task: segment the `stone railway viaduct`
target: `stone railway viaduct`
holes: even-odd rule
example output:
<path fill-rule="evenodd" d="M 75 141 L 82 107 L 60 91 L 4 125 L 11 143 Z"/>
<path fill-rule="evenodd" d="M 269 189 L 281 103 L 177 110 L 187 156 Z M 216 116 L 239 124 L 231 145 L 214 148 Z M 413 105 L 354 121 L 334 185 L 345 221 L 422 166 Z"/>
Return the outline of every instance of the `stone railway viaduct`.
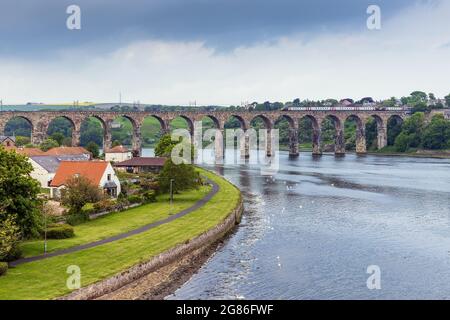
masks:
<path fill-rule="evenodd" d="M 392 117 L 401 122 L 408 116 L 402 111 L 287 111 L 255 111 L 237 112 L 219 111 L 205 112 L 201 111 L 179 112 L 119 112 L 86 110 L 88 111 L 32 111 L 26 112 L 10 111 L 0 112 L 0 135 L 4 133 L 7 122 L 14 118 L 18 117 L 26 119 L 31 126 L 31 138 L 33 144 L 40 144 L 46 137 L 48 128 L 52 120 L 61 117 L 68 119 L 72 125 L 72 145 L 79 145 L 81 124 L 90 117 L 98 119 L 102 124 L 104 132 L 104 148 L 111 148 L 111 125 L 116 118 L 123 117 L 129 119 L 133 127 L 133 150 L 140 152 L 142 141 L 141 128 L 144 120 L 148 117 L 154 117 L 160 122 L 162 133 L 170 132 L 170 122 L 177 117 L 185 118 L 192 136 L 193 135 L 195 122 L 200 121 L 206 117 L 211 118 L 219 132 L 223 134 L 225 121 L 233 117 L 240 121 L 241 128 L 245 133 L 250 127 L 251 121 L 256 118 L 261 118 L 269 131 L 274 128 L 275 124 L 282 119 L 286 119 L 289 123 L 290 155 L 295 156 L 299 154 L 298 145 L 299 120 L 306 117 L 311 120 L 313 128 L 313 154 L 321 154 L 321 124 L 327 118 L 332 118 L 336 131 L 335 151 L 337 155 L 345 153 L 344 124 L 347 119 L 354 119 L 357 125 L 356 136 L 356 153 L 366 153 L 365 125 L 369 118 L 373 117 L 377 122 L 378 134 L 378 149 L 387 145 L 387 124 Z M 266 143 L 267 155 L 271 155 L 271 143 Z M 248 157 L 248 148 L 244 149 Z M 245 140 L 248 145 L 248 136 Z"/>

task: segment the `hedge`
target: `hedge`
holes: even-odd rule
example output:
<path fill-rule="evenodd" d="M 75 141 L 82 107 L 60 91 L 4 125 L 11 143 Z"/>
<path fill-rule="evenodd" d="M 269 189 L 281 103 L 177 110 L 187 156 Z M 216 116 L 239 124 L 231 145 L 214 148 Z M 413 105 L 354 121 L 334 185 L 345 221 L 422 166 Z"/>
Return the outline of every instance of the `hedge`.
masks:
<path fill-rule="evenodd" d="M 8 268 L 8 264 L 5 262 L 0 262 L 0 276 L 5 275 L 7 272 Z"/>
<path fill-rule="evenodd" d="M 74 230 L 72 226 L 64 224 L 65 225 L 59 225 L 48 228 L 47 233 L 47 238 L 50 239 L 63 239 L 70 238 L 74 237 Z"/>

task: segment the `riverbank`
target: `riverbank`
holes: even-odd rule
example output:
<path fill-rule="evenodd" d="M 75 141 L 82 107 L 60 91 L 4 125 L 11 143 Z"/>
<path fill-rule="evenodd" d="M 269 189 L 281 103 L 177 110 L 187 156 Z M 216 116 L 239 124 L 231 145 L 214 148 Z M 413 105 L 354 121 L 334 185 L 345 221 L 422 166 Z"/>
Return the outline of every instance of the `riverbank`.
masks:
<path fill-rule="evenodd" d="M 73 299 L 92 299 L 113 291 L 118 288 L 162 267 L 172 262 L 171 259 L 179 259 L 181 254 L 185 254 L 200 248 L 212 239 L 216 240 L 223 236 L 223 230 L 219 228 L 225 221 L 229 227 L 236 219 L 236 209 L 240 206 L 241 200 L 239 190 L 224 179 L 214 174 L 201 169 L 200 172 L 219 186 L 219 191 L 207 202 L 196 210 L 174 220 L 138 234 L 122 239 L 79 251 L 19 265 L 9 270 L 7 275 L 0 278 L 0 299 L 51 299 L 62 297 Z M 67 287 L 67 281 L 70 276 L 67 272 L 68 266 L 76 266 L 80 269 L 81 283 L 81 290 L 73 291 Z"/>

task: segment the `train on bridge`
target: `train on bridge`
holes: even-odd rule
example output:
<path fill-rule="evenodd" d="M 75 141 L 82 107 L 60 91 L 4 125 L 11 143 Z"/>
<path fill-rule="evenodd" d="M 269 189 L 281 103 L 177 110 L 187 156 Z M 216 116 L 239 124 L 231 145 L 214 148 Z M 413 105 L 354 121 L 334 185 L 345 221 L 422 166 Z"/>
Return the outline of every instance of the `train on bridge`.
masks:
<path fill-rule="evenodd" d="M 282 111 L 389 111 L 410 113 L 411 109 L 408 107 L 399 106 L 397 107 L 388 107 L 376 105 L 341 105 L 337 106 L 311 106 L 299 107 L 289 106 L 282 109 Z"/>

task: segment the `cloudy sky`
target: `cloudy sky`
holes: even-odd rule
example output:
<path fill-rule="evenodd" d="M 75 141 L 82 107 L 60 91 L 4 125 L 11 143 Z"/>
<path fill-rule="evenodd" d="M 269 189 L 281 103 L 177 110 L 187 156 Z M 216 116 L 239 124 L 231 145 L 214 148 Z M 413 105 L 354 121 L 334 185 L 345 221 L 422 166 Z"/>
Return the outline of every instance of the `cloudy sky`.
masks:
<path fill-rule="evenodd" d="M 302 99 L 316 99 L 372 96 L 377 99 L 406 95 L 415 90 L 422 90 L 442 96 L 450 93 L 450 0 L 340 0 L 126 0 L 39 0 L 0 0 L 0 97 L 5 104 L 22 103 L 30 101 L 51 103 L 76 101 L 117 102 L 121 91 L 124 100 L 146 103 L 183 104 L 196 100 L 198 104 L 239 104 L 243 101 L 288 101 L 298 97 Z M 66 7 L 76 3 L 81 9 L 81 30 L 68 30 L 66 26 Z M 366 25 L 367 8 L 371 3 L 381 7 L 381 30 L 369 30 Z"/>

